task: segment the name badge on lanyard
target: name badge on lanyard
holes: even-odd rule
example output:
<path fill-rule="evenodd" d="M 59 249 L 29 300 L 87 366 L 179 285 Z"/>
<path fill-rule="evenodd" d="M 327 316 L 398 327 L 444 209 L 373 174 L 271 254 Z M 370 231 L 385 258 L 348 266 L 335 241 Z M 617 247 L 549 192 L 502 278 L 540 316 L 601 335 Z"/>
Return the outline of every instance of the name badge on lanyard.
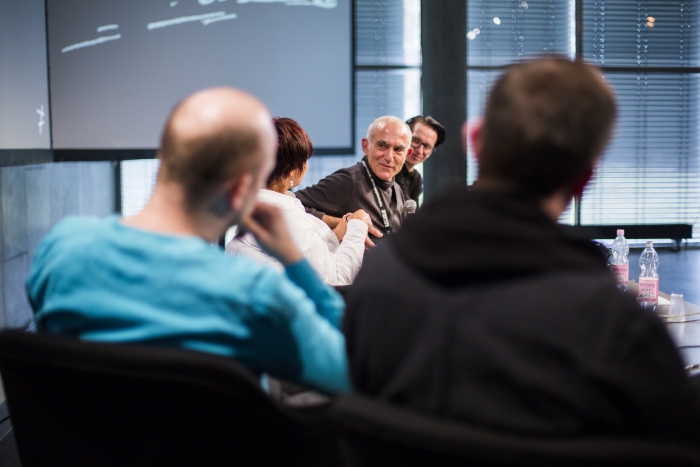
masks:
<path fill-rule="evenodd" d="M 366 172 L 372 186 L 372 190 L 379 210 L 383 221 L 384 231 L 385 234 L 389 234 L 392 231 L 387 212 L 384 204 L 381 198 L 379 191 L 368 167 L 363 159 L 361 162 Z"/>

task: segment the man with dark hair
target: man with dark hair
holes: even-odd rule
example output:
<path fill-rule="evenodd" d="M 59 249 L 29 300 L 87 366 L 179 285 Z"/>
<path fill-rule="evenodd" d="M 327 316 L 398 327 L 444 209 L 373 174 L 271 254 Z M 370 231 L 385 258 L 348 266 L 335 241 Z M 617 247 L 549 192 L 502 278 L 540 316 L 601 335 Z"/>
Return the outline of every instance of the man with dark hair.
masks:
<path fill-rule="evenodd" d="M 480 163 L 479 177 L 472 189 L 455 189 L 429 202 L 402 226 L 402 230 L 368 257 L 348 297 L 348 309 L 344 323 L 352 381 L 356 390 L 388 402 L 500 432 L 538 436 L 627 435 L 645 437 L 666 437 L 695 442 L 700 434 L 700 398 L 662 322 L 651 312 L 638 308 L 634 296 L 618 291 L 599 252 L 590 241 L 577 238 L 556 222 L 573 195 L 581 193 L 609 139 L 616 114 L 615 98 L 597 69 L 582 62 L 551 57 L 515 65 L 506 70 L 489 95 L 482 123 L 470 128 L 471 145 Z"/>
<path fill-rule="evenodd" d="M 296 196 L 303 204 L 308 212 L 323 220 L 332 229 L 336 229 L 343 215 L 362 209 L 370 216 L 373 226 L 368 232 L 375 240 L 386 234 L 397 231 L 406 215 L 404 211 L 404 203 L 407 198 L 395 178 L 412 152 L 410 127 L 400 119 L 392 116 L 378 117 L 369 127 L 366 136 L 362 141 L 362 146 L 365 157 L 357 164 L 348 168 L 341 169 L 321 180 L 317 184 L 296 192 Z M 367 244 L 372 247 L 373 243 L 368 237 Z"/>
<path fill-rule="evenodd" d="M 435 152 L 436 148 L 444 142 L 445 138 L 445 132 L 444 127 L 431 116 L 426 116 L 420 115 L 410 119 L 406 122 L 412 130 L 412 138 L 411 142 L 412 152 L 406 159 L 404 166 L 396 176 L 396 180 L 402 188 L 407 198 L 412 199 L 418 203 L 423 190 L 423 180 L 421 174 L 415 169 L 416 165 L 423 163 L 426 160 Z"/>
<path fill-rule="evenodd" d="M 328 392 L 349 391 L 343 335 L 337 330 L 344 303 L 338 294 L 321 282 L 292 240 L 278 209 L 254 201 L 274 165 L 277 137 L 268 112 L 256 98 L 231 88 L 218 88 L 195 93 L 175 108 L 166 125 L 158 154 L 161 164 L 152 198 L 141 213 L 132 218 L 109 217 L 103 220 L 74 218 L 65 219 L 55 227 L 37 248 L 27 285 L 39 332 L 62 334 L 89 340 L 112 342 L 134 342 L 186 348 L 233 357 L 255 371 L 310 385 Z M 247 228 L 264 250 L 285 266 L 282 274 L 245 258 L 228 256 L 212 245 L 234 222 Z"/>

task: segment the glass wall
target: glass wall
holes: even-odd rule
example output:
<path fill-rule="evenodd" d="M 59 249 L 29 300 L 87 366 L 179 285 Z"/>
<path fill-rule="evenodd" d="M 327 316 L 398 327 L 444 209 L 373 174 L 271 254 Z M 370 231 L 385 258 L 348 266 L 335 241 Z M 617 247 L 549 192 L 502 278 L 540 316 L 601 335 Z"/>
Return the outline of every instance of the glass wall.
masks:
<path fill-rule="evenodd" d="M 315 156 L 310 159 L 308 172 L 300 188 L 313 184 L 336 170 L 353 165 L 362 158 L 361 139 L 365 136 L 367 128 L 373 120 L 382 115 L 394 115 L 406 119 L 421 113 L 420 70 L 421 61 L 420 40 L 420 0 L 355 0 L 355 153 L 344 156 Z"/>
<path fill-rule="evenodd" d="M 362 157 L 361 140 L 365 135 L 368 126 L 377 117 L 389 114 L 406 119 L 421 113 L 420 70 L 421 63 L 420 40 L 420 0 L 354 0 L 355 28 L 355 62 L 354 66 L 355 82 L 354 96 L 355 106 L 355 154 L 335 156 L 313 156 L 309 163 L 309 169 L 301 187 L 310 185 L 339 169 L 355 164 Z M 122 178 L 121 187 L 123 212 L 127 217 L 138 213 L 150 198 L 157 169 L 157 161 L 151 160 L 121 162 Z"/>
<path fill-rule="evenodd" d="M 697 2 L 673 0 L 570 0 L 506 1 L 479 0 L 468 2 L 468 110 L 470 119 L 477 119 L 481 114 L 488 90 L 506 65 L 525 59 L 554 53 L 571 57 L 578 56 L 598 66 L 618 96 L 619 114 L 615 133 L 592 181 L 585 192 L 580 206 L 581 224 L 694 223 L 694 236 L 700 237 L 700 182 L 698 93 L 700 89 L 700 67 L 699 55 L 700 15 Z M 468 183 L 476 178 L 478 169 L 471 153 L 468 162 Z M 574 222 L 571 209 L 562 218 L 562 222 Z M 577 10 L 580 18 L 580 30 L 576 29 Z"/>
<path fill-rule="evenodd" d="M 613 1 L 583 0 L 582 57 L 603 69 L 605 77 L 617 92 L 620 109 L 615 135 L 595 178 L 584 194 L 581 207 L 581 219 L 583 224 L 668 223 L 694 223 L 695 236 L 700 237 L 699 213 L 700 167 L 698 156 L 698 104 L 700 53 L 700 14 L 698 2 L 664 0 L 644 1 L 619 0 Z"/>
<path fill-rule="evenodd" d="M 472 121 L 477 120 L 481 116 L 489 90 L 506 66 L 522 60 L 554 54 L 573 57 L 575 53 L 575 3 L 571 0 L 539 0 L 519 1 L 473 0 L 468 2 L 467 17 L 467 98 L 468 119 Z M 471 185 L 478 175 L 477 164 L 470 147 L 467 158 L 467 182 Z M 573 210 L 569 207 L 560 220 L 567 223 L 573 223 Z"/>

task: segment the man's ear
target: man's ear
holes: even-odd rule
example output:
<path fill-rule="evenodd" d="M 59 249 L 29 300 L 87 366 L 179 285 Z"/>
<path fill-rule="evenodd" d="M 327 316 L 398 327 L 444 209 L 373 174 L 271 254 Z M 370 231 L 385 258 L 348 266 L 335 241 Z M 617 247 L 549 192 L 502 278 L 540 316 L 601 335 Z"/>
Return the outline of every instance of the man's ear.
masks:
<path fill-rule="evenodd" d="M 407 150 L 406 154 L 404 158 L 404 160 L 408 158 L 412 153 L 413 152 L 413 148 L 411 147 L 410 146 Z"/>
<path fill-rule="evenodd" d="M 361 143 L 364 154 L 366 155 L 368 154 L 369 142 L 367 138 L 363 138 Z"/>
<path fill-rule="evenodd" d="M 467 142 L 470 147 L 477 161 L 480 161 L 481 151 L 481 133 L 483 126 L 483 120 L 478 120 L 476 121 L 466 121 L 462 127 L 462 138 L 465 145 L 465 151 L 467 148 Z"/>
<path fill-rule="evenodd" d="M 249 173 L 245 173 L 235 180 L 228 191 L 229 205 L 234 212 L 239 213 L 245 207 L 250 196 L 254 196 L 258 193 L 251 194 L 250 192 L 254 187 L 254 177 Z"/>

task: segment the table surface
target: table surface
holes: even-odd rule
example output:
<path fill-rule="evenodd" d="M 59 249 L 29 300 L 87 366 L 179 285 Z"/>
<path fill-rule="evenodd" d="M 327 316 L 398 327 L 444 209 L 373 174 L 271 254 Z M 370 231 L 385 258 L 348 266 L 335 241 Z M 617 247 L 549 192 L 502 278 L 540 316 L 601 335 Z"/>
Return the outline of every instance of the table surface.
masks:
<path fill-rule="evenodd" d="M 667 328 L 670 334 L 680 351 L 686 364 L 688 365 L 700 363 L 700 306 L 684 301 L 684 308 L 687 316 L 686 321 L 681 323 L 667 322 Z M 629 285 L 629 292 L 638 295 L 638 283 L 634 281 L 630 280 Z M 658 305 L 656 312 L 660 315 L 668 315 L 668 305 Z M 670 299 L 668 294 L 660 292 L 659 296 Z M 698 374 L 697 371 L 692 374 Z"/>

